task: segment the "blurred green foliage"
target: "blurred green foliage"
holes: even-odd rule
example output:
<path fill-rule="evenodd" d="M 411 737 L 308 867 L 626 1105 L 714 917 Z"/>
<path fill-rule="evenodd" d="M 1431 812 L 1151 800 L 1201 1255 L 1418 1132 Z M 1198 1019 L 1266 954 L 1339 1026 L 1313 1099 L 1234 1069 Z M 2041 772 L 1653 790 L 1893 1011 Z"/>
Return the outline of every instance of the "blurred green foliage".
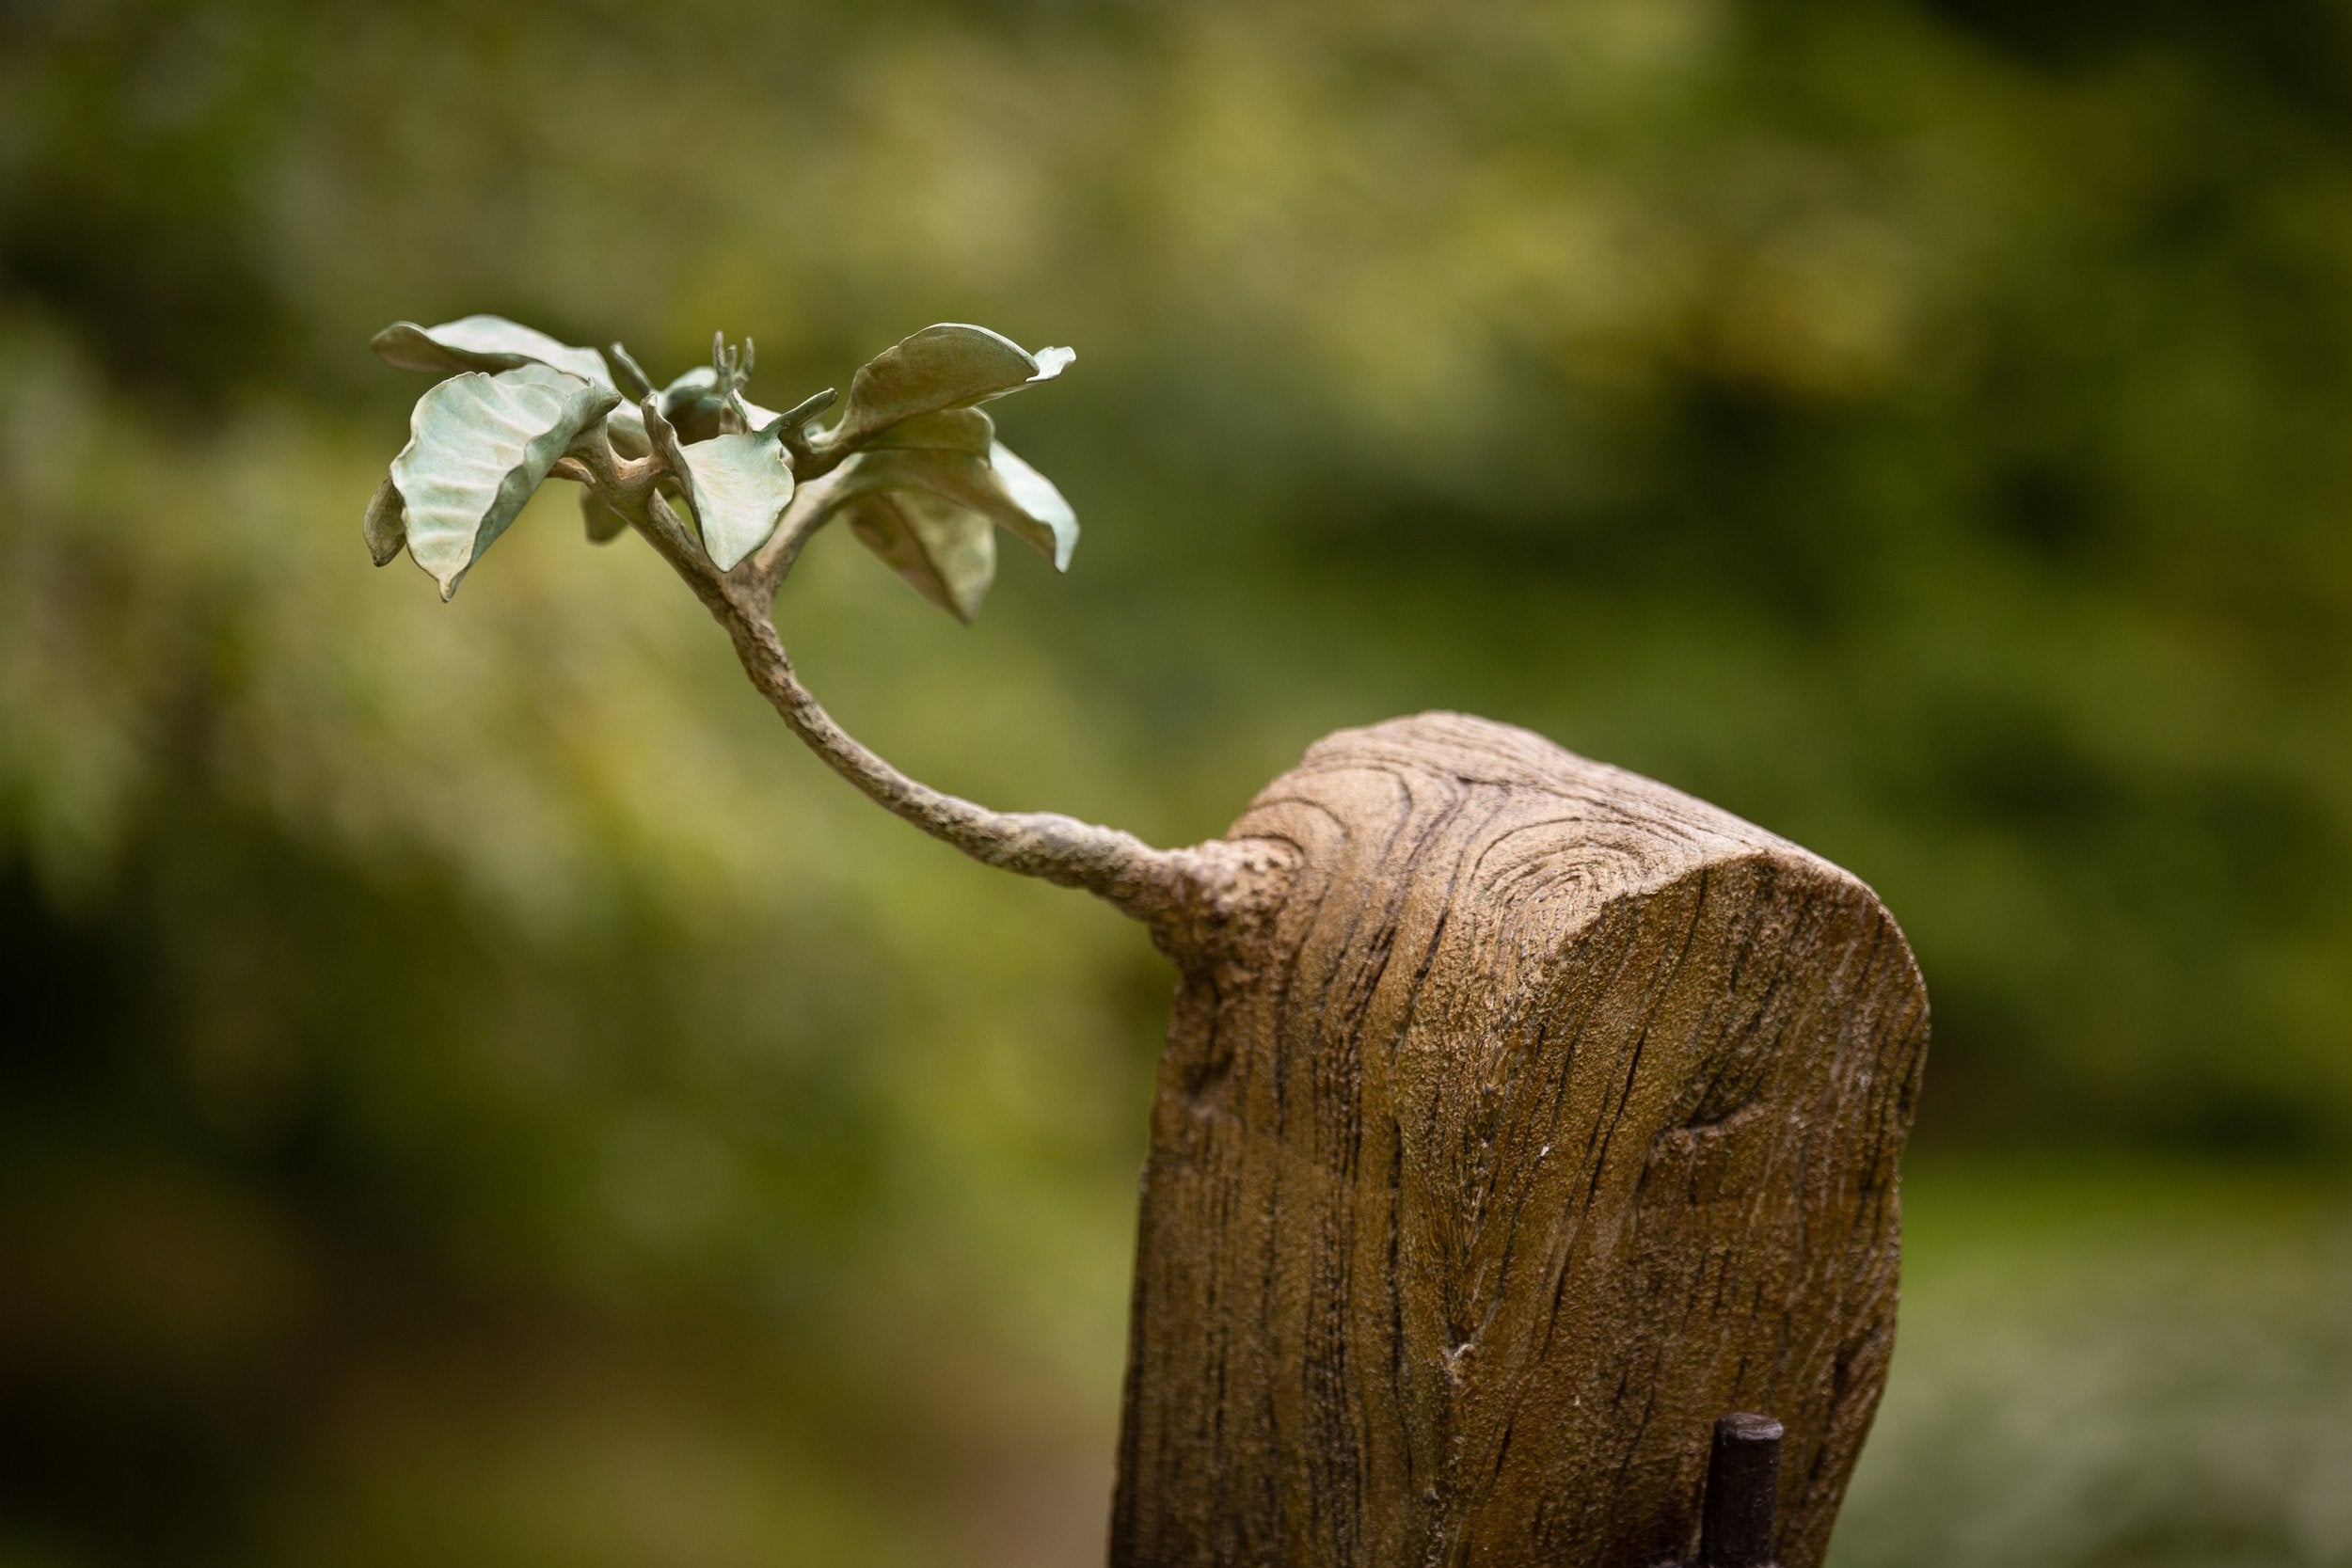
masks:
<path fill-rule="evenodd" d="M 22 0 L 0 8 L 0 1562 L 1078 1562 L 1098 1552 L 1136 1162 L 1167 974 L 1135 932 L 1079 898 L 980 871 L 881 816 L 790 745 L 702 614 L 644 549 L 585 550 L 567 496 L 535 503 L 454 607 L 366 565 L 357 521 L 415 392 L 364 350 L 384 323 L 494 310 L 672 369 L 748 332 L 777 386 L 822 386 L 924 322 L 977 320 L 1082 357 L 1002 421 L 1089 525 L 1068 579 L 1019 556 L 977 628 L 955 627 L 833 537 L 811 551 L 778 611 L 806 675 L 853 729 L 915 774 L 1000 806 L 1068 809 L 1170 844 L 1212 834 L 1320 732 L 1431 705 L 1486 713 L 1714 799 L 1859 871 L 1907 924 L 1937 1003 L 1927 1147 L 2095 1144 L 2344 1160 L 2352 1150 L 2352 26 L 2341 8 L 1584 0 L 1573 5 L 675 4 L 320 6 Z"/>
<path fill-rule="evenodd" d="M 2021 1563 L 2105 1568 L 2287 1568 L 2352 1562 L 2352 1212 L 2341 1184 L 2276 1170 L 2197 1170 L 2060 1158 L 1957 1164 L 1931 1154 L 1910 1169 L 1901 1353 L 1833 1543 L 1829 1568 L 2002 1568 Z"/>

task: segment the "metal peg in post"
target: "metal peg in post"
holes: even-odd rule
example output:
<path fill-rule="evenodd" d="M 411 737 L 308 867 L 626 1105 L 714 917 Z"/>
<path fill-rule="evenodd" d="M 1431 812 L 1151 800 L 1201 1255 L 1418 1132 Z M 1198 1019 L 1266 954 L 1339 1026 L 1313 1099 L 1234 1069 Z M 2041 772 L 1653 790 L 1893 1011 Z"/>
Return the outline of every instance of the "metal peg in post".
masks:
<path fill-rule="evenodd" d="M 1724 1416 L 1715 1423 L 1703 1502 L 1700 1549 L 1696 1568 L 1773 1568 L 1779 1459 L 1784 1429 L 1780 1421 L 1760 1414 L 1735 1413 Z"/>

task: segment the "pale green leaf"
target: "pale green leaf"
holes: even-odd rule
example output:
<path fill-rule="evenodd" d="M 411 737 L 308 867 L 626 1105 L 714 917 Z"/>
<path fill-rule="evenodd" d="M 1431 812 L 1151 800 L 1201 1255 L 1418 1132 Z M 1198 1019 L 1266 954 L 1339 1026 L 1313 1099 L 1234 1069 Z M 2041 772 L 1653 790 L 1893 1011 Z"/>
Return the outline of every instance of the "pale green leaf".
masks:
<path fill-rule="evenodd" d="M 684 458 L 678 432 L 664 411 L 661 397 L 651 397 L 641 401 L 638 410 L 639 423 L 645 434 L 651 453 L 660 460 L 660 469 L 683 483 L 690 471 Z"/>
<path fill-rule="evenodd" d="M 994 530 L 987 518 L 922 489 L 887 489 L 854 497 L 839 509 L 853 533 L 925 598 L 968 624 L 974 619 L 993 580 L 995 562 Z"/>
<path fill-rule="evenodd" d="M 681 374 L 661 390 L 660 397 L 662 413 L 675 424 L 681 439 L 691 444 L 729 433 L 736 422 L 728 412 L 726 396 L 719 389 L 717 371 L 709 365 L 699 365 Z M 738 395 L 751 430 L 763 430 L 776 423 L 782 416 Z"/>
<path fill-rule="evenodd" d="M 763 432 L 726 434 L 682 447 L 684 497 L 700 531 L 707 554 L 722 571 L 730 570 L 769 538 L 793 492 L 794 481 L 790 460 L 781 442 L 781 425 L 772 423 Z"/>
<path fill-rule="evenodd" d="M 607 435 L 615 452 L 622 457 L 638 459 L 648 455 L 653 449 L 641 407 L 625 400 L 611 412 L 606 422 Z"/>
<path fill-rule="evenodd" d="M 380 568 L 399 555 L 405 545 L 405 507 L 399 491 L 389 473 L 373 496 L 363 517 L 363 531 L 373 563 Z"/>
<path fill-rule="evenodd" d="M 960 451 L 985 458 L 993 444 L 994 424 L 986 411 L 974 407 L 945 410 L 911 418 L 881 433 L 866 444 L 866 450 L 924 449 Z"/>
<path fill-rule="evenodd" d="M 1057 570 L 1067 570 L 1080 531 L 1074 511 L 1048 479 L 1001 443 L 993 444 L 989 464 L 999 485 L 1013 503 L 1013 515 L 998 515 L 998 520 L 1054 562 Z"/>
<path fill-rule="evenodd" d="M 446 375 L 468 371 L 503 372 L 529 363 L 546 364 L 609 390 L 616 386 L 605 359 L 596 349 L 567 345 L 537 330 L 494 315 L 477 314 L 426 328 L 408 322 L 396 323 L 375 335 L 372 347 L 387 361 L 398 367 Z"/>
<path fill-rule="evenodd" d="M 705 363 L 691 368 L 662 388 L 656 400 L 660 412 L 679 430 L 681 439 L 702 440 L 723 433 L 721 427 L 724 399 L 717 389 L 717 373 L 714 368 Z"/>
<path fill-rule="evenodd" d="M 446 599 L 470 566 L 506 529 L 571 443 L 615 404 L 616 393 L 532 361 L 494 374 L 475 371 L 455 376 L 431 388 L 414 407 L 411 440 L 391 465 L 390 477 L 405 509 L 406 545 L 413 559 L 437 579 Z"/>
<path fill-rule="evenodd" d="M 823 445 L 831 451 L 855 451 L 890 427 L 914 417 L 971 405 L 1057 375 L 1075 356 L 1070 349 L 1049 349 L 1035 357 L 1007 338 L 983 327 L 961 324 L 940 324 L 921 329 L 859 369 L 852 381 L 842 420 L 823 436 Z"/>
<path fill-rule="evenodd" d="M 586 533 L 590 542 L 597 544 L 609 543 L 628 531 L 630 525 L 628 518 L 611 507 L 594 486 L 583 486 L 580 491 L 580 503 Z"/>
<path fill-rule="evenodd" d="M 914 489 L 928 492 L 984 516 L 1010 531 L 1054 562 L 1057 570 L 1066 570 L 1078 534 L 1076 516 L 1051 483 L 998 443 L 987 460 L 958 451 L 931 448 L 871 448 L 848 460 L 832 506 L 838 506 L 854 498 L 884 490 Z"/>
<path fill-rule="evenodd" d="M 633 403 L 652 393 L 656 389 L 646 373 L 622 343 L 616 341 L 609 345 L 605 351 L 606 358 L 615 377 L 617 389 L 622 391 L 627 402 Z"/>

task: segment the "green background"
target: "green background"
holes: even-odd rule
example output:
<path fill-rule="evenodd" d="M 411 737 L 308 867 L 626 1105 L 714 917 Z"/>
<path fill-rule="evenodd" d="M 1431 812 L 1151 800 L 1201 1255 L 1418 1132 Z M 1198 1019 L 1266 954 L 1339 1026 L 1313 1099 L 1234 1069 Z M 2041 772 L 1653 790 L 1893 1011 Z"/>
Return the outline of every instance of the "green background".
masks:
<path fill-rule="evenodd" d="M 1321 732 L 1431 706 L 1482 712 L 1710 798 L 1856 870 L 1905 922 L 1934 996 L 1936 1031 L 1913 1172 L 1905 1340 L 1835 1557 L 1865 1565 L 2352 1563 L 2352 15 L 2312 3 L 1290 3 L 198 5 L 13 0 L 0 37 L 0 1564 L 1073 1565 L 1100 1559 L 1144 1108 L 1169 974 L 1136 930 L 1085 898 L 981 870 L 882 816 L 791 744 L 691 598 L 640 546 L 591 549 L 559 484 L 443 606 L 409 564 L 369 570 L 357 522 L 425 383 L 366 354 L 377 326 L 491 309 L 583 343 L 624 338 L 660 379 L 703 356 L 714 326 L 758 340 L 757 400 L 783 407 L 926 322 L 964 319 L 1080 353 L 1063 379 L 999 405 L 1002 434 L 1069 494 L 1089 529 L 1066 580 L 1014 550 L 977 627 L 955 626 L 841 536 L 814 546 L 778 607 L 804 675 L 852 729 L 917 776 L 1001 807 L 1057 807 L 1172 844 L 1212 835 Z"/>

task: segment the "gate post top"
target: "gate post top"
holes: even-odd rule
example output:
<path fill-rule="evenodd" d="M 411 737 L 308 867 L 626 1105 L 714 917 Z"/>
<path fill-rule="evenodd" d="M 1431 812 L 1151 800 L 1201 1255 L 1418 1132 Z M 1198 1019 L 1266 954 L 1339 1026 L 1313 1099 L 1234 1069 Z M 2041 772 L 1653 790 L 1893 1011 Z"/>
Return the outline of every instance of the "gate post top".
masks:
<path fill-rule="evenodd" d="M 1295 866 L 1278 906 L 1182 981 L 1161 1073 L 1144 1184 L 1113 1562 L 1637 1567 L 1692 1558 L 1713 1422 L 1725 1410 L 1772 1410 L 1788 1429 L 1776 1492 L 1786 1568 L 1814 1568 L 1883 1383 L 1893 1326 L 1898 1227 L 1894 1174 L 1925 1052 L 1926 998 L 1899 931 L 1866 885 L 1815 855 L 1692 798 L 1499 723 L 1438 713 L 1330 736 L 1259 796 L 1229 837 L 1280 841 Z"/>

